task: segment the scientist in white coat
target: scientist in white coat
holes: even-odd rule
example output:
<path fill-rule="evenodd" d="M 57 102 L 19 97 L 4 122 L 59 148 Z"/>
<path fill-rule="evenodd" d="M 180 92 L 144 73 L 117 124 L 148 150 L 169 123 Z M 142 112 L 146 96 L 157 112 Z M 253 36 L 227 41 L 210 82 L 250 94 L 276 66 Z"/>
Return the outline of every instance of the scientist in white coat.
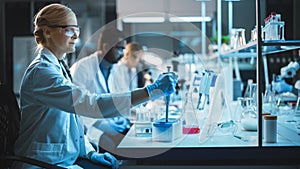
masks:
<path fill-rule="evenodd" d="M 125 47 L 124 56 L 117 64 L 112 67 L 111 73 L 108 79 L 108 84 L 109 88 L 112 93 L 117 93 L 130 91 L 137 88 L 138 86 L 138 81 L 137 68 L 143 56 L 143 51 L 139 44 L 135 42 L 129 42 Z"/>
<path fill-rule="evenodd" d="M 150 99 L 154 99 L 161 96 L 170 94 L 174 92 L 177 79 L 176 75 L 172 74 L 162 75 L 157 79 L 157 83 L 134 91 L 118 95 L 90 93 L 85 89 L 73 84 L 70 76 L 62 61 L 66 53 L 70 53 L 75 51 L 75 41 L 78 37 L 80 32 L 75 13 L 69 8 L 60 4 L 52 4 L 44 7 L 36 14 L 34 21 L 34 34 L 38 49 L 37 56 L 31 63 L 26 70 L 21 83 L 20 96 L 21 119 L 19 135 L 15 143 L 15 147 L 14 151 L 15 155 L 30 157 L 63 167 L 70 168 L 118 168 L 118 162 L 116 158 L 109 153 L 99 153 L 94 149 L 86 138 L 78 116 L 79 115 L 97 118 L 120 116 L 121 110 L 129 110 L 132 105 L 137 105 Z M 31 169 L 36 167 L 23 163 L 15 162 L 11 168 L 22 169 Z M 157 90 L 162 93 L 156 93 Z"/>

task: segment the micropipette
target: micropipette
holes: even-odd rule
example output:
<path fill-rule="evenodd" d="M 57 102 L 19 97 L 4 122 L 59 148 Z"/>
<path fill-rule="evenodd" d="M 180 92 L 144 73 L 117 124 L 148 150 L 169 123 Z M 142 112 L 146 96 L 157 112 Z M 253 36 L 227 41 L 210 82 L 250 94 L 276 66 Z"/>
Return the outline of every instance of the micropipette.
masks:
<path fill-rule="evenodd" d="M 169 95 L 165 97 L 166 101 L 166 122 L 168 122 L 168 117 L 169 105 L 170 99 L 170 95 Z M 171 66 L 167 66 L 168 72 L 169 74 Z"/>

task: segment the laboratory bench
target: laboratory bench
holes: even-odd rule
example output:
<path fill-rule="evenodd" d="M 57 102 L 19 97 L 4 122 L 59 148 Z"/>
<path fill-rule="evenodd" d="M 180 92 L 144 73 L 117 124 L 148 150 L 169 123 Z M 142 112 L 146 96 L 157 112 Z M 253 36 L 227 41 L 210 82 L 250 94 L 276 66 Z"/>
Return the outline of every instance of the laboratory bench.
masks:
<path fill-rule="evenodd" d="M 206 141 L 200 143 L 199 139 L 204 126 L 200 124 L 200 133 L 196 134 L 183 134 L 177 139 L 170 141 L 159 141 L 153 140 L 152 135 L 136 136 L 135 122 L 118 146 L 118 155 L 122 159 L 135 160 L 142 164 L 156 164 L 164 163 L 172 165 L 184 165 L 188 164 L 199 165 L 212 165 L 219 164 L 223 165 L 238 164 L 242 165 L 245 164 L 257 165 L 262 164 L 294 164 L 298 165 L 300 161 L 300 148 L 300 129 L 297 129 L 295 125 L 300 118 L 294 114 L 292 108 L 288 106 L 280 108 L 281 112 L 277 114 L 277 143 L 266 143 L 263 137 L 262 145 L 259 147 L 258 136 L 258 130 L 254 131 L 245 130 L 238 122 L 233 125 L 226 128 L 220 128 L 217 123 L 214 131 L 208 138 Z"/>

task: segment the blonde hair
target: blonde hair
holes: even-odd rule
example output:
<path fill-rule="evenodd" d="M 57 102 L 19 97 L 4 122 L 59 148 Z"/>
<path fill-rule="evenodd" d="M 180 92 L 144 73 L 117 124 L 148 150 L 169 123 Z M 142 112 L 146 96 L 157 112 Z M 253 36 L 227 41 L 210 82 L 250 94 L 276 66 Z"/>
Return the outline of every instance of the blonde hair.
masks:
<path fill-rule="evenodd" d="M 61 4 L 53 3 L 55 4 L 51 4 L 44 7 L 35 15 L 34 20 L 34 31 L 33 33 L 35 37 L 35 40 L 39 47 L 40 46 L 44 46 L 46 43 L 46 38 L 45 38 L 43 33 L 43 29 L 45 26 L 54 25 L 60 25 L 62 22 L 67 20 L 73 16 L 75 16 L 75 13 L 69 8 L 68 7 Z"/>
<path fill-rule="evenodd" d="M 129 43 L 125 46 L 125 50 L 126 52 L 124 56 L 125 59 L 128 59 L 129 55 L 130 55 L 137 51 L 141 51 L 142 49 L 138 43 L 132 42 L 130 43 Z"/>

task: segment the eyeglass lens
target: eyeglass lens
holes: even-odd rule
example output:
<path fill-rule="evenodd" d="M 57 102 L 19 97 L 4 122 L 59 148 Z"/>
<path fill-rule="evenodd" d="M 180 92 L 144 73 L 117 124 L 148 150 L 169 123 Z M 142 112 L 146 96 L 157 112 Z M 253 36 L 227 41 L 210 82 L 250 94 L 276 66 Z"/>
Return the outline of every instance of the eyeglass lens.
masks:
<path fill-rule="evenodd" d="M 78 37 L 80 33 L 80 32 L 79 28 L 65 28 L 65 35 L 69 37 L 75 36 L 74 35 L 75 33 Z"/>

